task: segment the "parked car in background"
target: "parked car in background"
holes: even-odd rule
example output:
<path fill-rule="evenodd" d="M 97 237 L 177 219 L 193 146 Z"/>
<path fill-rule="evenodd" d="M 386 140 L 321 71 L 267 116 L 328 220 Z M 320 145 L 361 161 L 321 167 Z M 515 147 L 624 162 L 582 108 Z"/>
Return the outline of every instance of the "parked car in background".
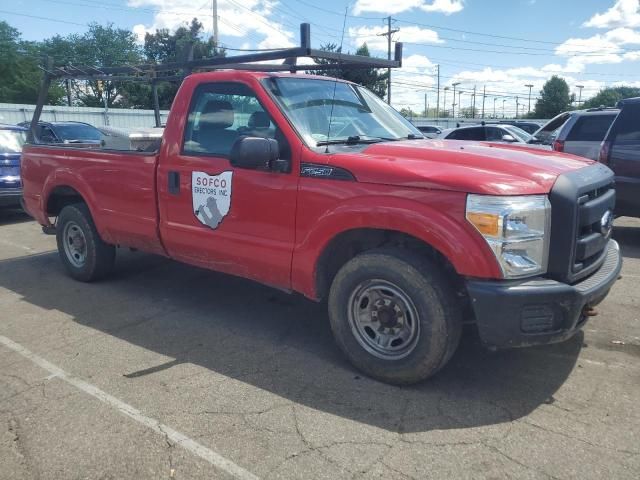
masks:
<path fill-rule="evenodd" d="M 574 154 L 594 160 L 598 159 L 601 143 L 613 121 L 620 111 L 614 108 L 595 108 L 593 109 L 571 111 L 562 113 L 552 119 L 535 133 L 529 143 L 549 145 L 556 151 Z"/>
<path fill-rule="evenodd" d="M 513 125 L 525 131 L 530 134 L 534 134 L 535 132 L 539 130 L 542 125 L 538 123 L 530 121 L 512 120 L 502 120 L 497 123 L 502 124 Z"/>
<path fill-rule="evenodd" d="M 439 137 L 443 139 L 456 140 L 488 141 L 493 142 L 526 144 L 532 137 L 528 133 L 521 129 L 512 125 L 492 124 L 481 124 L 479 125 L 462 126 L 456 128 L 443 130 Z"/>
<path fill-rule="evenodd" d="M 38 122 L 36 134 L 40 142 L 47 144 L 76 143 L 94 145 L 100 145 L 105 136 L 95 127 L 87 123 L 72 121 L 55 121 L 51 122 Z M 30 122 L 23 122 L 18 125 L 26 128 L 30 128 Z"/>
<path fill-rule="evenodd" d="M 20 166 L 22 147 L 26 139 L 26 129 L 12 125 L 0 125 L 0 207 L 19 205 L 22 194 L 22 187 L 20 173 Z"/>
<path fill-rule="evenodd" d="M 426 137 L 424 138 L 432 139 L 436 138 L 442 133 L 442 129 L 440 127 L 431 125 L 424 125 L 422 126 L 416 126 L 416 128 Z"/>
<path fill-rule="evenodd" d="M 599 160 L 611 168 L 615 174 L 617 197 L 615 212 L 618 215 L 640 217 L 640 97 L 622 100 L 618 105 L 620 112 L 613 122 L 601 146 Z"/>

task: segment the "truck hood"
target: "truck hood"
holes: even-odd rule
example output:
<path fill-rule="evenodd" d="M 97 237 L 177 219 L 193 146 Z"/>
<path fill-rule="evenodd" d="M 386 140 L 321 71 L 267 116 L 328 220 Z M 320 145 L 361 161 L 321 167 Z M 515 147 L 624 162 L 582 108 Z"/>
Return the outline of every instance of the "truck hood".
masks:
<path fill-rule="evenodd" d="M 335 153 L 329 160 L 331 165 L 349 170 L 361 182 L 375 183 L 418 188 L 442 189 L 474 193 L 500 195 L 545 194 L 550 191 L 557 177 L 566 172 L 586 167 L 594 162 L 583 158 L 551 151 L 510 144 L 445 140 L 408 140 L 374 144 L 357 153 Z"/>

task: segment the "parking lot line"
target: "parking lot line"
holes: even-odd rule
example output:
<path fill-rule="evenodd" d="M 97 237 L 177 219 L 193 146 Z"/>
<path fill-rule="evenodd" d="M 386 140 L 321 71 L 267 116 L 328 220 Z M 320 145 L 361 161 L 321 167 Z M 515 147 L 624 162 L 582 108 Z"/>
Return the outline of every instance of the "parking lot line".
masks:
<path fill-rule="evenodd" d="M 70 374 L 7 337 L 0 335 L 0 343 L 10 349 L 31 361 L 51 374 L 48 379 L 58 378 L 116 409 L 121 413 L 131 418 L 139 423 L 164 436 L 169 440 L 203 459 L 215 467 L 241 480 L 257 480 L 258 477 L 212 450 L 202 445 L 181 433 L 153 418 L 147 416 L 132 406 L 103 391 L 97 387 L 82 380 Z"/>

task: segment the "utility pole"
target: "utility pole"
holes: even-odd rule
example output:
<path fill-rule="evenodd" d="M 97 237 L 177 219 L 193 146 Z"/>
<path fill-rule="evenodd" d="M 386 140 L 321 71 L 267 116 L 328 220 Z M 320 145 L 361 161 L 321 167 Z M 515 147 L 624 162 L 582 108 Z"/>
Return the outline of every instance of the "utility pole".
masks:
<path fill-rule="evenodd" d="M 483 92 L 482 109 L 482 117 L 484 120 L 485 116 L 485 104 L 486 90 L 486 86 L 487 85 L 483 86 Z"/>
<path fill-rule="evenodd" d="M 424 113 L 425 119 L 428 117 L 428 95 L 426 92 L 424 95 L 424 109 L 425 115 Z"/>
<path fill-rule="evenodd" d="M 495 120 L 496 116 L 496 103 L 497 97 L 494 97 L 493 102 L 493 117 Z"/>
<path fill-rule="evenodd" d="M 458 111 L 459 111 L 458 115 L 460 116 L 462 112 L 462 108 L 461 99 L 462 91 L 461 89 L 458 93 Z"/>
<path fill-rule="evenodd" d="M 440 96 L 440 66 L 439 64 L 435 67 L 437 67 L 437 101 L 436 114 L 436 118 L 439 118 L 439 114 Z"/>
<path fill-rule="evenodd" d="M 502 109 L 502 117 L 504 120 L 505 116 L 505 105 L 506 99 L 503 99 L 502 104 L 503 102 Z"/>
<path fill-rule="evenodd" d="M 578 107 L 580 107 L 581 101 L 581 94 L 582 90 L 584 87 L 584 85 L 576 85 L 576 86 L 579 90 Z"/>
<path fill-rule="evenodd" d="M 452 83 L 453 89 L 453 94 L 452 117 L 455 118 L 455 114 L 456 98 L 455 99 L 456 93 L 456 86 L 460 84 L 460 82 L 454 82 L 456 83 Z"/>
<path fill-rule="evenodd" d="M 474 87 L 472 97 L 472 118 L 475 118 L 475 113 L 476 95 L 476 87 L 474 84 Z"/>
<path fill-rule="evenodd" d="M 531 111 L 531 90 L 533 86 L 532 84 L 527 84 L 524 86 L 529 88 L 528 109 L 528 113 L 532 112 Z"/>
<path fill-rule="evenodd" d="M 391 28 L 392 17 L 389 16 L 386 18 L 387 22 L 387 32 L 378 34 L 378 36 L 386 36 L 388 45 L 388 60 L 391 60 L 392 56 L 391 50 L 392 44 L 392 34 L 396 33 L 400 30 Z M 390 106 L 391 102 L 391 68 L 387 68 L 387 102 Z"/>
<path fill-rule="evenodd" d="M 445 86 L 443 90 L 444 90 L 443 107 L 443 112 L 446 116 L 447 113 L 446 106 L 447 105 L 446 102 L 447 91 L 451 88 L 447 86 Z"/>
<path fill-rule="evenodd" d="M 212 0 L 212 4 L 213 26 L 213 33 L 214 51 L 214 55 L 217 55 L 218 51 L 218 43 L 219 39 L 218 24 L 217 0 Z"/>
<path fill-rule="evenodd" d="M 519 101 L 519 98 L 520 97 L 516 96 L 516 108 L 515 119 L 518 119 Z"/>

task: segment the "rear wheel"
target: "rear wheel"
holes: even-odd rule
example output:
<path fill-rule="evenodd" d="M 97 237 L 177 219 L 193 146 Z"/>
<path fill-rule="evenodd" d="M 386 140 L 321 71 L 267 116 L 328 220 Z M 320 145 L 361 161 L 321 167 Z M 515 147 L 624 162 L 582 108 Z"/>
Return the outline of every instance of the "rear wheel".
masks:
<path fill-rule="evenodd" d="M 83 202 L 64 207 L 58 217 L 56 232 L 58 251 L 63 264 L 70 275 L 77 280 L 88 282 L 99 279 L 111 271 L 115 262 L 115 247 L 102 241 L 97 231 L 88 208 Z"/>
<path fill-rule="evenodd" d="M 384 248 L 367 252 L 355 257 L 342 267 L 334 279 L 329 296 L 329 313 L 332 330 L 339 346 L 354 365 L 370 376 L 389 383 L 400 384 L 414 383 L 430 377 L 445 365 L 455 351 L 459 342 L 461 329 L 461 313 L 456 303 L 453 289 L 445 276 L 436 264 L 411 252 L 393 248 Z"/>

